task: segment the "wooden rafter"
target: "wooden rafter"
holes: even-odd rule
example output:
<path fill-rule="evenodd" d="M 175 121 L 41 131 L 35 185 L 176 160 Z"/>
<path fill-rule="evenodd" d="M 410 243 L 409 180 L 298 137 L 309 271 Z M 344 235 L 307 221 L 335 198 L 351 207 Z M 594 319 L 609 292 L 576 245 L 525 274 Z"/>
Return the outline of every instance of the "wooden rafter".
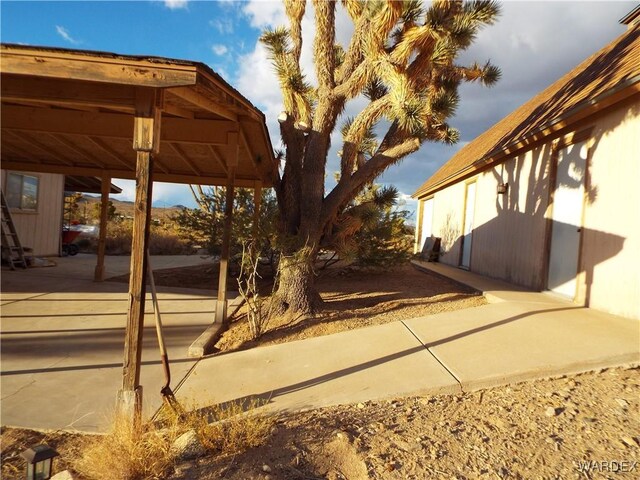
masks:
<path fill-rule="evenodd" d="M 24 170 L 27 163 L 29 171 L 44 173 L 70 174 L 70 167 L 65 165 L 49 163 L 38 158 L 32 158 L 33 162 L 24 162 L 22 155 L 15 156 L 9 155 L 4 152 L 2 160 L 2 168 L 10 170 Z M 185 184 L 226 186 L 227 174 L 203 173 L 202 175 L 179 173 L 166 173 L 158 172 L 154 177 L 154 181 Z M 90 167 L 92 166 L 74 166 L 73 175 L 94 176 L 102 176 L 107 175 L 112 178 L 135 179 L 135 173 L 129 169 Z M 236 186 L 251 188 L 255 187 L 255 177 L 251 175 L 236 175 Z"/>
<path fill-rule="evenodd" d="M 33 147 L 42 154 L 46 157 L 53 156 L 59 160 L 67 165 L 72 166 L 74 165 L 72 161 L 70 161 L 63 155 L 58 152 L 52 151 L 52 147 L 45 145 L 35 138 L 23 132 L 4 129 L 2 134 L 12 136 L 22 142 L 25 142 L 29 145 Z"/>
<path fill-rule="evenodd" d="M 65 80 L 26 77 L 13 75 L 5 75 L 2 80 L 1 89 L 2 98 L 6 101 L 25 101 L 48 105 L 83 107 L 117 107 L 134 113 L 135 87 L 128 85 L 101 85 L 98 89 L 94 83 Z"/>
<path fill-rule="evenodd" d="M 178 144 L 167 142 L 167 145 L 174 151 L 176 155 L 180 157 L 183 162 L 197 175 L 202 175 L 202 173 L 188 156 Z"/>
<path fill-rule="evenodd" d="M 240 124 L 239 126 L 239 133 L 240 139 L 242 146 L 247 152 L 250 159 L 252 163 L 255 167 L 259 167 L 256 160 L 257 158 L 252 149 L 246 137 L 244 130 Z"/>
<path fill-rule="evenodd" d="M 128 162 L 122 159 L 120 155 L 103 140 L 101 138 L 94 136 L 85 136 L 85 138 L 92 143 L 111 158 L 120 164 L 128 168 L 132 168 L 134 164 L 133 162 Z"/>
<path fill-rule="evenodd" d="M 106 168 L 106 164 L 98 159 L 92 154 L 85 150 L 84 148 L 80 147 L 75 143 L 62 135 L 51 135 L 54 139 L 83 158 L 103 169 Z"/>

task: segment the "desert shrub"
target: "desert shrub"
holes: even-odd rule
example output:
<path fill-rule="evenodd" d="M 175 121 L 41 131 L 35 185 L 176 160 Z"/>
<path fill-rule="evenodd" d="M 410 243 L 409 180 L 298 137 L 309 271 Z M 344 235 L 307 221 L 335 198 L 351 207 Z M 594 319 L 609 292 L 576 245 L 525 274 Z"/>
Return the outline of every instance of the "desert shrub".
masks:
<path fill-rule="evenodd" d="M 226 189 L 222 187 L 213 187 L 207 189 L 199 188 L 193 191 L 199 208 L 193 209 L 185 208 L 172 219 L 177 225 L 182 236 L 188 239 L 194 245 L 200 245 L 211 254 L 218 255 L 221 250 L 222 236 L 226 203 Z M 232 256 L 241 254 L 243 243 L 251 239 L 258 241 L 258 249 L 264 255 L 269 255 L 273 247 L 277 223 L 277 207 L 274 192 L 270 189 L 262 190 L 257 239 L 254 239 L 253 221 L 255 208 L 253 197 L 254 193 L 253 189 L 243 188 L 235 188 L 234 207 L 230 250 Z"/>

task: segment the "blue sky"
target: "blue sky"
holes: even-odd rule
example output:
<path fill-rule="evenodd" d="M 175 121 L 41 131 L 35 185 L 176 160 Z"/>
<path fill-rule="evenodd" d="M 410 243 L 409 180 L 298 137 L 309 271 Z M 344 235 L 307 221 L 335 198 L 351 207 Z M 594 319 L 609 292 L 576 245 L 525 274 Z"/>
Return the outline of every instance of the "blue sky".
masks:
<path fill-rule="evenodd" d="M 276 80 L 264 50 L 257 40 L 262 28 L 283 24 L 286 20 L 281 2 L 268 0 L 228 1 L 171 1 L 64 2 L 2 1 L 0 6 L 2 42 L 108 51 L 125 54 L 152 55 L 200 61 L 209 65 L 265 112 L 274 146 L 280 145 L 276 117 L 282 108 Z M 451 123 L 461 130 L 461 142 L 453 148 L 431 143 L 386 172 L 381 181 L 396 185 L 412 210 L 415 204 L 407 198 L 458 149 L 624 31 L 618 20 L 635 6 L 636 2 L 511 1 L 504 3 L 502 15 L 497 24 L 482 31 L 474 45 L 460 57 L 465 62 L 490 60 L 502 68 L 504 78 L 491 90 L 472 84 L 461 89 L 462 101 L 457 114 Z M 161 206 L 180 204 L 194 206 L 187 186 L 157 184 L 154 188 L 154 204 Z M 303 24 L 305 44 L 302 60 L 303 67 L 312 73 L 311 41 L 313 33 L 312 9 L 309 5 Z M 338 12 L 337 39 L 346 44 L 351 32 L 350 21 Z M 331 188 L 332 170 L 337 169 L 339 142 L 335 136 L 333 150 L 329 155 L 327 188 Z M 115 180 L 125 190 L 117 198 L 132 200 L 134 188 L 132 181 Z M 354 113 L 363 106 L 360 100 L 348 105 L 346 114 Z"/>

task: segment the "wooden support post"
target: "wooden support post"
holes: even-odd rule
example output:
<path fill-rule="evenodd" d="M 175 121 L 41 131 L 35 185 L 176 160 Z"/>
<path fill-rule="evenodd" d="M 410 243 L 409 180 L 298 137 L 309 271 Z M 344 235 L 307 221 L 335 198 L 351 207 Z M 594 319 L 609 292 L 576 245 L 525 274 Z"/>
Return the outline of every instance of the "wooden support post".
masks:
<path fill-rule="evenodd" d="M 253 239 L 256 240 L 259 234 L 259 224 L 261 204 L 262 194 L 262 186 L 261 182 L 256 182 L 254 189 L 254 209 L 252 231 Z"/>
<path fill-rule="evenodd" d="M 101 205 L 99 231 L 97 258 L 97 264 L 94 273 L 94 281 L 99 282 L 104 281 L 104 265 L 106 245 L 107 227 L 108 218 L 109 196 L 111 185 L 111 178 L 107 176 L 102 177 L 101 192 Z"/>
<path fill-rule="evenodd" d="M 238 159 L 239 150 L 238 137 L 238 133 L 229 133 L 228 138 L 228 144 L 235 146 L 234 153 L 227 160 L 227 174 L 225 216 L 220 261 L 220 266 L 215 323 L 227 324 L 227 280 L 233 213 L 235 176 Z"/>
<path fill-rule="evenodd" d="M 136 195 L 134 207 L 134 218 L 128 301 L 129 301 L 124 350 L 123 375 L 122 389 L 118 396 L 117 412 L 122 420 L 130 420 L 134 426 L 140 423 L 142 408 L 142 388 L 140 384 L 140 376 L 146 285 L 148 266 L 147 255 L 151 214 L 153 175 L 153 154 L 158 152 L 159 140 L 160 113 L 159 102 L 162 98 L 152 89 L 139 88 L 137 92 L 136 101 L 136 114 L 134 122 L 133 148 L 137 151 L 136 182 Z"/>
<path fill-rule="evenodd" d="M 226 189 L 225 213 L 222 243 L 220 261 L 220 267 L 218 289 L 218 293 L 216 305 L 216 315 L 215 322 L 218 323 L 226 324 L 227 320 L 227 282 L 228 268 L 230 249 L 231 233 L 233 214 L 233 206 L 235 194 L 234 188 L 235 174 L 236 167 L 229 167 Z"/>

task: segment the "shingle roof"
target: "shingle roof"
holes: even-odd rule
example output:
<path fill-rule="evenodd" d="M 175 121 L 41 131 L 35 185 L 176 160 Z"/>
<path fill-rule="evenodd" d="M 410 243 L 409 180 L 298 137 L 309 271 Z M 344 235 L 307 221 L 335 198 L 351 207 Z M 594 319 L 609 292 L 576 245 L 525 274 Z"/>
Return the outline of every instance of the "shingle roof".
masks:
<path fill-rule="evenodd" d="M 550 86 L 494 125 L 460 150 L 414 193 L 412 197 L 420 197 L 430 194 L 487 165 L 505 157 L 505 153 L 521 142 L 531 140 L 548 128 L 563 122 L 570 122 L 590 107 L 629 87 L 640 84 L 640 25 L 636 25 L 610 44 L 590 57 Z"/>

